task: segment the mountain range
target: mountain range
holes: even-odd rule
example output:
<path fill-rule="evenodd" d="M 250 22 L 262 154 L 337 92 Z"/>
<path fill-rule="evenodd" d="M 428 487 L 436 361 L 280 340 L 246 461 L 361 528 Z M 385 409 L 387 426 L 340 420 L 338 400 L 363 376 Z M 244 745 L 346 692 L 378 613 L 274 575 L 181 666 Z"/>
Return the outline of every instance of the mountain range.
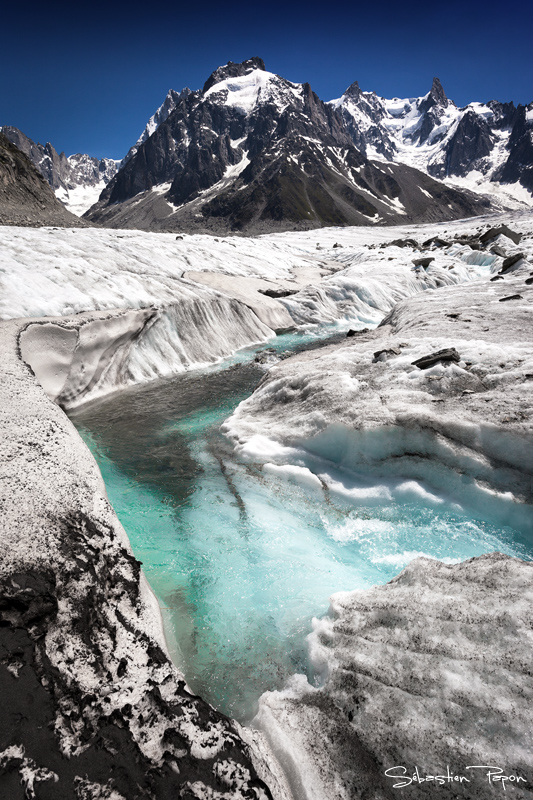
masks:
<path fill-rule="evenodd" d="M 68 211 L 55 195 L 47 181 L 25 154 L 17 147 L 0 131 L 0 225 L 10 225 L 36 227 L 54 225 L 65 227 L 85 227 L 88 223 Z"/>
<path fill-rule="evenodd" d="M 100 159 L 79 153 L 67 157 L 63 151 L 59 155 L 51 143 L 42 144 L 36 143 L 15 127 L 5 126 L 0 129 L 8 140 L 26 155 L 51 186 L 59 200 L 73 213 L 81 216 L 89 207 L 95 203 L 106 185 L 116 173 L 120 162 L 107 158 Z"/>
<path fill-rule="evenodd" d="M 95 199 L 84 218 L 102 226 L 150 230 L 261 233 L 273 230 L 308 229 L 329 225 L 389 224 L 442 221 L 512 207 L 525 207 L 533 203 L 533 103 L 526 106 L 491 101 L 458 108 L 447 96 L 436 77 L 428 94 L 421 98 L 387 100 L 352 83 L 341 98 L 324 103 L 307 84 L 296 84 L 267 71 L 262 60 L 256 57 L 238 64 L 230 62 L 214 71 L 201 90 L 171 90 L 123 161 L 57 154 L 52 145 L 37 145 L 15 128 L 3 127 L 4 134 L 30 158 L 62 200 L 75 210 L 75 199 L 85 192 L 85 205 L 78 203 L 79 214 Z"/>

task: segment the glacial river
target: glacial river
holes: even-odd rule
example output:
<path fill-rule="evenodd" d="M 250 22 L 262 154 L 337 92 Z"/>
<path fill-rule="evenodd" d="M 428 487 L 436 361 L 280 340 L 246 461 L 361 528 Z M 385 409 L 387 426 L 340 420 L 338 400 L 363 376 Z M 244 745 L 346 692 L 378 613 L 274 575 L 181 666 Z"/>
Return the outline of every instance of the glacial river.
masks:
<path fill-rule="evenodd" d="M 421 491 L 407 492 L 405 502 L 379 502 L 379 490 L 371 504 L 340 493 L 333 498 L 314 488 L 291 483 L 278 474 L 265 474 L 258 466 L 238 463 L 219 427 L 241 400 L 249 396 L 266 371 L 254 358 L 266 345 L 238 353 L 223 364 L 130 389 L 70 413 L 71 418 L 95 456 L 112 503 L 161 606 L 170 652 L 192 689 L 228 715 L 245 722 L 254 715 L 261 692 L 282 687 L 288 675 L 299 671 L 316 681 L 308 663 L 306 641 L 313 617 L 327 613 L 329 596 L 336 591 L 367 587 L 389 581 L 415 556 L 421 554 L 453 562 L 495 550 L 522 557 L 530 557 L 525 540 L 516 530 L 470 516 L 454 506 Z M 324 333 L 282 335 L 268 345 L 279 353 L 319 346 Z"/>

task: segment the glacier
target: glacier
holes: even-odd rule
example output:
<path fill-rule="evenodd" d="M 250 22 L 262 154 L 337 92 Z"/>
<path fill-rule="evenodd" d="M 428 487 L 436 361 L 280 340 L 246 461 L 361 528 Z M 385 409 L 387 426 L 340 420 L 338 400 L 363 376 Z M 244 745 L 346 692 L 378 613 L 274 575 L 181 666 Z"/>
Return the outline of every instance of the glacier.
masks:
<path fill-rule="evenodd" d="M 276 330 L 324 323 L 374 325 L 402 298 L 420 292 L 473 279 L 503 264 L 503 257 L 479 252 L 458 240 L 436 250 L 427 269 L 415 266 L 419 245 L 397 246 L 391 229 L 325 229 L 310 236 L 299 233 L 220 238 L 203 235 L 154 234 L 130 231 L 54 229 L 23 229 L 3 227 L 0 231 L 0 246 L 2 254 L 2 296 L 0 300 L 0 319 L 25 318 L 34 320 L 24 338 L 36 345 L 38 329 L 50 342 L 63 340 L 61 360 L 66 359 L 65 340 L 70 339 L 74 373 L 80 369 L 84 351 L 92 361 L 81 384 L 78 401 L 72 387 L 64 387 L 65 401 L 69 406 L 135 383 L 155 379 L 189 367 L 212 363 L 247 345 L 267 340 Z M 394 237 L 408 237 L 414 230 L 422 241 L 436 236 L 458 238 L 466 231 L 477 231 L 472 222 L 394 228 Z M 505 254 L 513 255 L 520 248 L 510 241 Z M 40 355 L 35 368 L 49 369 Z M 63 335 L 55 329 L 67 326 L 73 332 Z M 47 320 L 45 328 L 36 320 L 41 316 Z M 80 329 L 75 343 L 74 328 Z M 49 317 L 66 318 L 52 322 Z"/>
<path fill-rule="evenodd" d="M 232 797 L 267 797 L 324 800 L 377 790 L 384 797 L 395 796 L 383 773 L 393 762 L 438 769 L 440 755 L 459 771 L 475 758 L 503 757 L 531 783 L 527 711 L 532 706 L 527 675 L 530 564 L 497 554 L 455 564 L 419 557 L 419 551 L 395 554 L 392 569 L 411 562 L 391 584 L 333 597 L 330 617 L 315 621 L 308 648 L 320 685 L 295 675 L 284 690 L 263 695 L 255 729 L 244 731 L 193 697 L 168 659 L 158 609 L 109 502 L 96 464 L 57 404 L 69 409 L 133 385 L 220 361 L 240 348 L 272 338 L 279 329 L 313 330 L 324 323 L 351 334 L 342 341 L 271 365 L 257 389 L 223 425 L 237 459 L 273 480 L 342 497 L 362 492 L 361 476 L 394 496 L 423 496 L 429 505 L 443 497 L 460 509 L 513 526 L 530 543 L 532 514 L 531 323 L 533 240 L 530 215 L 517 213 L 435 225 L 326 229 L 245 238 L 154 234 L 130 231 L 1 228 L 1 324 L 3 360 L 3 579 L 15 599 L 11 613 L 56 671 L 46 675 L 61 688 L 53 722 L 63 751 L 75 759 L 84 753 L 84 731 L 95 730 L 113 713 L 142 754 L 143 763 L 172 779 L 171 760 L 180 770 L 199 758 L 202 778 L 186 778 L 200 797 L 217 797 L 221 774 Z M 412 364 L 422 357 L 454 347 L 459 360 L 422 369 Z M 480 236 L 503 222 L 522 235 L 518 244 L 501 232 L 481 246 Z M 75 609 L 93 605 L 96 596 L 99 615 L 79 622 Z M 19 751 L 4 752 L 1 759 L 23 769 Z M 341 526 L 334 535 L 348 540 L 358 529 Z M 355 756 L 348 764 L 339 737 Z M 37 633 L 44 618 L 48 627 L 42 642 Z M 177 722 L 175 704 L 187 710 Z M 482 784 L 469 795 L 484 797 Z"/>

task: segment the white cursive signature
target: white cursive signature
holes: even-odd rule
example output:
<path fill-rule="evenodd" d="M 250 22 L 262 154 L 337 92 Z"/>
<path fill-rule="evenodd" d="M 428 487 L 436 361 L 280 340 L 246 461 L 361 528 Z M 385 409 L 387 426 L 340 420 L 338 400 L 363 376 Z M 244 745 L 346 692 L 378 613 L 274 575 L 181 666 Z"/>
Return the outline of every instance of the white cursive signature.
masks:
<path fill-rule="evenodd" d="M 428 782 L 432 782 L 438 785 L 442 785 L 452 783 L 458 783 L 471 782 L 471 779 L 462 774 L 455 774 L 447 765 L 445 773 L 441 774 L 421 774 L 417 765 L 415 766 L 413 774 L 409 774 L 405 766 L 398 765 L 385 771 L 385 776 L 398 781 L 397 783 L 393 784 L 393 788 L 403 788 L 417 783 L 420 784 Z M 499 783 L 506 790 L 507 783 L 511 784 L 526 783 L 526 779 L 516 774 L 505 775 L 503 769 L 499 767 L 491 765 L 468 765 L 464 770 L 486 770 L 485 776 L 490 784 L 494 784 Z"/>

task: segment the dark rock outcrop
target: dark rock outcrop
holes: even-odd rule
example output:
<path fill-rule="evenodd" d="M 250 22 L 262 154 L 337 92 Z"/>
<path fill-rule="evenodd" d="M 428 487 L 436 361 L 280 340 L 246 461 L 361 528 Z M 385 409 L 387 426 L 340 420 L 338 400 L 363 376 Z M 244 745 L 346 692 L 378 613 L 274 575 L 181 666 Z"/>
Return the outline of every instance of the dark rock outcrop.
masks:
<path fill-rule="evenodd" d="M 69 190 L 81 185 L 86 186 L 95 186 L 103 181 L 107 183 L 117 171 L 116 161 L 108 158 L 98 159 L 85 154 L 78 153 L 67 157 L 63 151 L 59 155 L 50 142 L 44 144 L 36 143 L 15 127 L 5 126 L 1 130 L 8 140 L 24 153 L 43 176 L 54 190 L 60 189 Z"/>

